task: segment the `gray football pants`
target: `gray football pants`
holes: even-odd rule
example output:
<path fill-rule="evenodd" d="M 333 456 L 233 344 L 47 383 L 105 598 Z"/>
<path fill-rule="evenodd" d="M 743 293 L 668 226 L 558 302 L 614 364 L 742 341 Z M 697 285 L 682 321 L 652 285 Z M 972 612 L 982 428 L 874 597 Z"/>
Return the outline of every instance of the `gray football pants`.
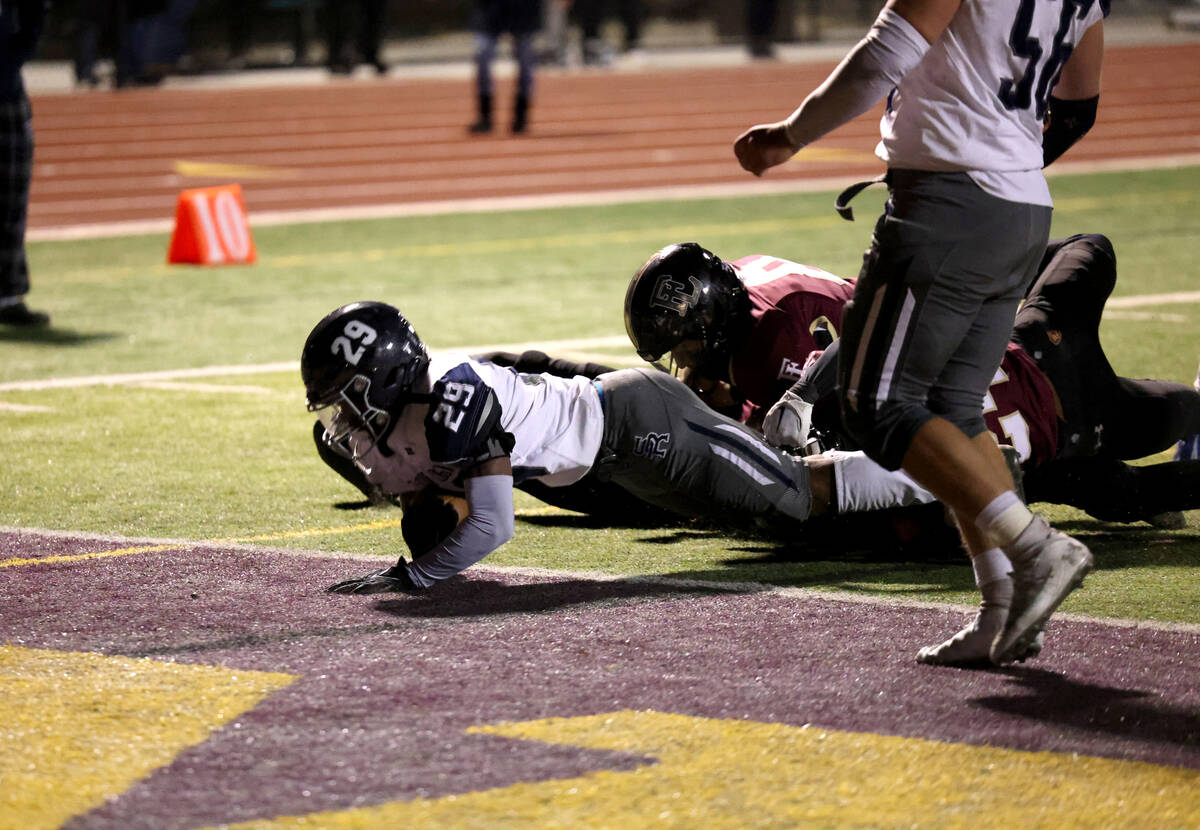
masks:
<path fill-rule="evenodd" d="M 752 430 L 707 408 L 691 390 L 673 376 L 654 369 L 638 368 L 603 374 L 597 379 L 605 414 L 604 441 L 594 469 L 601 480 L 611 481 L 644 501 L 674 513 L 724 522 L 741 522 L 780 515 L 799 522 L 808 518 L 811 508 L 809 472 L 803 461 L 769 446 Z"/>
<path fill-rule="evenodd" d="M 998 199 L 979 188 L 967 174 L 893 170 L 889 172 L 890 199 L 878 222 L 851 301 L 845 309 L 838 370 L 844 426 L 870 457 L 888 469 L 898 469 L 918 429 L 935 416 L 944 417 L 971 438 L 987 430 L 981 413 L 984 397 L 1002 359 L 1020 300 L 1033 278 L 1048 239 L 1052 208 Z"/>

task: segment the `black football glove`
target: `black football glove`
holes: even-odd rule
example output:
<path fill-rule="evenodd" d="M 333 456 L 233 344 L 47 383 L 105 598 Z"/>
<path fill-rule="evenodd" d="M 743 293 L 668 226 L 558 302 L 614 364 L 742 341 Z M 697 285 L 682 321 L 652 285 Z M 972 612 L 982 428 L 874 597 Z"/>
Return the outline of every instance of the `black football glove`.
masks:
<path fill-rule="evenodd" d="M 376 571 L 363 576 L 342 581 L 329 586 L 326 590 L 328 593 L 345 594 L 370 594 L 394 592 L 415 594 L 421 590 L 412 580 L 408 573 L 405 562 L 402 557 L 396 564 L 388 568 Z"/>

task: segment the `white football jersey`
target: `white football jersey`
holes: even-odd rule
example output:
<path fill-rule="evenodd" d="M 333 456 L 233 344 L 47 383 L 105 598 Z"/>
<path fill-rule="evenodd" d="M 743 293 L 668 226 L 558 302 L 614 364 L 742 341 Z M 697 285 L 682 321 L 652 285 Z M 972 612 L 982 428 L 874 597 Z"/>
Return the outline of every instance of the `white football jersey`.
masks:
<path fill-rule="evenodd" d="M 552 486 L 567 485 L 579 479 L 592 467 L 603 436 L 603 414 L 598 393 L 591 381 L 583 377 L 565 379 L 543 374 L 529 375 L 462 355 L 433 354 L 426 375 L 413 390 L 434 395 L 433 402 L 407 404 L 387 442 L 389 455 L 372 448 L 359 461 L 369 480 L 391 495 L 417 491 L 431 485 L 454 491 L 462 491 L 462 473 L 484 461 L 508 455 L 517 482 L 533 478 Z"/>
<path fill-rule="evenodd" d="M 1071 51 L 1087 29 L 1108 14 L 1108 0 L 965 0 L 949 25 L 889 97 L 876 152 L 890 167 L 924 170 L 968 172 L 985 191 L 1004 199 L 1048 206 L 1052 204 L 1043 174 L 1042 129 L 1048 98 Z"/>

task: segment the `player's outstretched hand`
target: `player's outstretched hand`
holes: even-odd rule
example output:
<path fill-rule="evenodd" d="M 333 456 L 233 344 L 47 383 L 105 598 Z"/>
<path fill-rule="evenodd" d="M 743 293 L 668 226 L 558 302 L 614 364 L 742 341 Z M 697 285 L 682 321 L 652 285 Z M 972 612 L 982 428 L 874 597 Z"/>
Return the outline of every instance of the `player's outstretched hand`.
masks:
<path fill-rule="evenodd" d="M 342 581 L 329 586 L 326 591 L 330 593 L 343 594 L 370 594 L 394 592 L 409 593 L 417 593 L 419 589 L 408 574 L 405 561 L 401 559 L 396 565 L 370 573 L 364 576 Z"/>
<path fill-rule="evenodd" d="M 757 125 L 746 131 L 737 138 L 734 144 L 734 152 L 742 168 L 756 176 L 760 176 L 768 169 L 788 161 L 797 151 L 788 137 L 783 121 L 772 124 Z"/>
<path fill-rule="evenodd" d="M 813 406 L 789 390 L 768 411 L 763 422 L 764 435 L 770 443 L 784 448 L 799 450 L 807 456 L 809 446 Z"/>

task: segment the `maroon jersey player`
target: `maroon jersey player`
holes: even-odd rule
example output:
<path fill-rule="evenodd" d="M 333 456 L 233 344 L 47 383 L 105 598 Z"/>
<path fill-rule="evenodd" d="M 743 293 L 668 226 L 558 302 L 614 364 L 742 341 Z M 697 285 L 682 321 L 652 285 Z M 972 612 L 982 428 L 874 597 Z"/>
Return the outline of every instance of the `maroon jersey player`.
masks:
<path fill-rule="evenodd" d="M 1116 281 L 1116 257 L 1110 242 L 1099 234 L 1082 234 L 1049 243 L 1037 279 L 1018 315 L 1010 344 L 984 399 L 984 419 L 999 443 L 1015 447 L 1021 456 L 1027 500 L 1073 505 L 1104 521 L 1149 521 L 1167 526 L 1179 523 L 1178 511 L 1200 508 L 1200 462 L 1186 460 L 1137 466 L 1124 463 L 1166 450 L 1183 437 L 1200 431 L 1200 391 L 1183 384 L 1160 380 L 1119 377 L 1112 368 L 1098 340 L 1102 309 Z M 838 348 L 836 344 L 822 354 L 790 392 L 806 403 L 813 403 L 836 387 L 834 370 Z M 768 437 L 787 445 L 802 446 L 809 443 L 805 436 L 782 438 L 768 416 Z M 818 408 L 816 428 L 821 434 L 840 433 L 840 424 L 823 422 Z"/>
<path fill-rule="evenodd" d="M 1023 465 L 1038 466 L 1054 459 L 1058 448 L 1058 418 L 1053 387 L 1032 358 L 1017 343 L 1009 343 L 1004 357 L 985 396 L 983 413 L 986 425 L 1000 444 L 1014 447 L 1019 454 Z"/>
<path fill-rule="evenodd" d="M 813 267 L 770 256 L 751 255 L 727 262 L 695 243 L 681 243 L 659 250 L 635 275 L 626 294 L 625 313 L 627 331 L 640 356 L 654 363 L 669 353 L 671 362 L 682 370 L 679 376 L 712 407 L 756 427 L 768 408 L 798 379 L 807 355 L 836 338 L 845 304 L 853 294 L 853 282 Z"/>

